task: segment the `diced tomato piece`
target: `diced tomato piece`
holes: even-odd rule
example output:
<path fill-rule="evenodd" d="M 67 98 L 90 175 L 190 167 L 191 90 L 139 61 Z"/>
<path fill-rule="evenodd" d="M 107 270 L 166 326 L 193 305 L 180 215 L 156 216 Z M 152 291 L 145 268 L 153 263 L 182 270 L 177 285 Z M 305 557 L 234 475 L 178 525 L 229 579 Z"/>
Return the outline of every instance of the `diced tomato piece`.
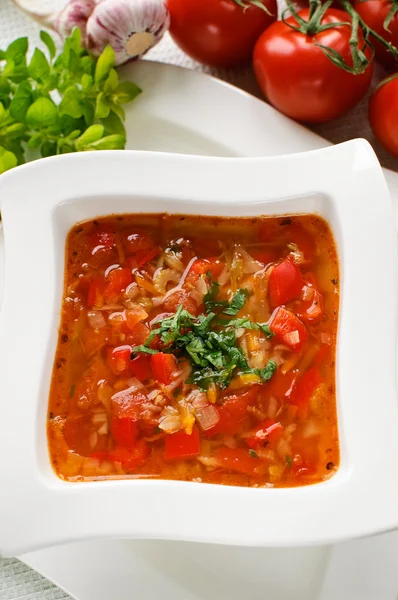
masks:
<path fill-rule="evenodd" d="M 127 375 L 132 371 L 130 370 L 131 364 L 131 347 L 126 345 L 122 346 L 116 347 L 115 348 L 109 347 L 107 349 L 107 361 L 108 365 L 112 372 L 116 375 Z"/>
<path fill-rule="evenodd" d="M 151 366 L 154 377 L 157 381 L 166 385 L 170 384 L 173 378 L 173 374 L 178 370 L 177 360 L 173 354 L 160 353 L 155 354 L 151 355 Z"/>
<path fill-rule="evenodd" d="M 305 326 L 294 313 L 282 307 L 278 307 L 273 313 L 269 321 L 269 325 L 272 332 L 277 336 L 288 346 L 293 350 L 299 350 L 302 348 L 308 337 L 308 332 Z"/>
<path fill-rule="evenodd" d="M 98 436 L 95 448 L 93 449 L 91 441 L 91 434 L 95 433 L 96 430 L 92 422 L 91 416 L 87 413 L 83 414 L 76 414 L 67 417 L 64 424 L 63 433 L 66 442 L 69 448 L 81 456 L 90 456 L 93 450 L 102 451 L 105 447 L 106 442 L 104 442 L 105 436 Z"/>
<path fill-rule="evenodd" d="M 133 281 L 132 274 L 130 269 L 126 267 L 119 267 L 111 270 L 106 278 L 106 285 L 104 291 L 104 296 L 105 302 L 110 303 L 115 300 L 120 296 L 121 292 L 125 290 Z"/>
<path fill-rule="evenodd" d="M 157 246 L 147 250 L 141 250 L 137 251 L 135 256 L 138 268 L 144 265 L 156 257 L 160 254 L 160 248 Z"/>
<path fill-rule="evenodd" d="M 299 267 L 290 258 L 286 258 L 272 269 L 269 279 L 269 300 L 272 307 L 280 306 L 298 297 L 304 285 L 304 281 Z"/>
<path fill-rule="evenodd" d="M 121 463 L 126 470 L 131 470 L 144 464 L 149 456 L 150 454 L 150 449 L 147 443 L 143 440 L 138 440 L 132 449 L 127 448 L 123 446 L 118 446 L 109 452 L 109 459 Z"/>
<path fill-rule="evenodd" d="M 207 259 L 199 259 L 194 262 L 185 280 L 184 285 L 194 286 L 200 276 L 209 272 L 215 280 L 221 273 L 224 267 L 222 262 L 216 258 L 209 258 Z"/>
<path fill-rule="evenodd" d="M 148 380 L 153 378 L 153 375 L 151 367 L 151 360 L 149 355 L 139 354 L 131 361 L 130 366 L 131 370 L 135 377 L 139 378 L 139 381 L 144 382 Z"/>
<path fill-rule="evenodd" d="M 259 248 L 260 249 L 250 249 L 250 255 L 256 260 L 260 262 L 265 266 L 278 260 L 278 253 L 276 250 L 267 248 L 263 249 Z"/>
<path fill-rule="evenodd" d="M 165 441 L 165 449 L 164 456 L 165 460 L 171 460 L 192 458 L 199 455 L 200 451 L 200 447 L 199 432 L 197 427 L 194 427 L 190 435 L 182 431 L 172 434 L 166 436 Z"/>
<path fill-rule="evenodd" d="M 247 415 L 247 410 L 248 406 L 255 404 L 260 387 L 261 386 L 253 385 L 248 391 L 238 394 L 231 395 L 226 398 L 222 405 L 215 407 L 219 414 L 219 422 L 205 432 L 210 437 L 219 434 L 236 434 L 242 425 Z"/>
<path fill-rule="evenodd" d="M 133 308 L 126 310 L 126 325 L 129 330 L 133 330 L 136 325 L 141 321 L 142 321 L 148 317 L 148 314 L 143 307 L 137 304 Z"/>
<path fill-rule="evenodd" d="M 144 410 L 143 405 L 148 402 L 147 396 L 138 391 L 132 391 L 127 389 L 117 393 L 112 396 L 112 408 L 114 417 L 131 419 L 135 421 L 140 419 Z"/>
<path fill-rule="evenodd" d="M 168 297 L 164 302 L 164 307 L 167 312 L 175 313 L 180 305 L 192 315 L 197 316 L 198 312 L 198 305 L 189 295 L 186 290 L 182 290 L 176 292 Z"/>
<path fill-rule="evenodd" d="M 152 250 L 155 245 L 153 237 L 147 233 L 141 231 L 128 235 L 125 240 L 125 246 L 127 253 L 134 253 Z"/>
<path fill-rule="evenodd" d="M 145 343 L 149 336 L 150 332 L 149 328 L 143 323 L 139 322 L 133 327 L 129 330 L 126 337 L 126 341 L 133 346 L 141 345 Z"/>
<path fill-rule="evenodd" d="M 297 310 L 297 314 L 303 321 L 308 322 L 314 322 L 318 320 L 322 317 L 323 313 L 323 302 L 321 294 L 314 288 L 312 288 L 312 293 L 309 300 L 304 301 L 304 300 L 301 301 Z"/>
<path fill-rule="evenodd" d="M 91 253 L 94 253 L 100 249 L 109 248 L 115 247 L 116 243 L 116 238 L 115 233 L 102 229 L 96 229 L 91 232 L 88 236 L 88 240 Z"/>
<path fill-rule="evenodd" d="M 278 398 L 283 398 L 290 399 L 294 394 L 296 385 L 299 374 L 297 370 L 291 370 L 286 373 L 282 373 L 281 369 L 277 369 L 273 376 L 269 382 L 267 388 L 267 392 L 270 396 L 274 396 Z"/>
<path fill-rule="evenodd" d="M 223 468 L 227 470 L 236 472 L 251 476 L 264 474 L 266 467 L 265 463 L 258 458 L 250 455 L 249 450 L 244 448 L 238 448 L 234 449 L 225 447 L 220 447 L 215 453 L 215 457 Z"/>
<path fill-rule="evenodd" d="M 129 418 L 113 418 L 111 424 L 111 432 L 112 436 L 117 444 L 130 448 L 135 444 L 137 437 L 137 422 Z"/>
<path fill-rule="evenodd" d="M 279 441 L 282 435 L 283 431 L 283 427 L 281 423 L 270 419 L 265 419 L 251 432 L 249 437 L 246 438 L 246 442 L 250 448 L 255 449 L 259 448 L 266 443 L 275 443 Z"/>
<path fill-rule="evenodd" d="M 88 291 L 87 300 L 87 304 L 89 308 L 99 307 L 100 309 L 104 303 L 104 298 L 105 282 L 102 277 L 94 278 L 89 287 Z"/>
<path fill-rule="evenodd" d="M 295 395 L 293 401 L 298 407 L 307 407 L 310 399 L 313 394 L 322 382 L 322 378 L 317 367 L 314 366 L 305 373 L 301 377 L 298 381 Z"/>
<path fill-rule="evenodd" d="M 113 262 L 115 262 L 117 258 L 116 237 L 115 233 L 107 230 L 99 229 L 94 229 L 88 236 L 88 250 L 90 255 L 88 258 L 89 265 L 96 268 L 104 268 Z"/>

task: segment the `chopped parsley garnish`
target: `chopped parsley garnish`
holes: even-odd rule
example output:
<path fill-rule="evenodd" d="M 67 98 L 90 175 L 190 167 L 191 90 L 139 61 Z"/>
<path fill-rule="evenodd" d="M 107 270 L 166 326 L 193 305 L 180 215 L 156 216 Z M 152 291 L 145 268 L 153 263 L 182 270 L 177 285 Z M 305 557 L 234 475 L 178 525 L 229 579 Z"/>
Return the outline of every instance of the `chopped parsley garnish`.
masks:
<path fill-rule="evenodd" d="M 292 467 L 292 460 L 290 455 L 286 455 L 285 458 L 286 463 L 289 469 L 290 468 Z"/>
<path fill-rule="evenodd" d="M 254 369 L 250 368 L 243 351 L 237 344 L 235 331 L 240 327 L 259 330 L 268 338 L 273 335 L 267 324 L 255 323 L 246 318 L 229 320 L 218 318 L 221 312 L 226 315 L 236 315 L 244 305 L 249 293 L 245 288 L 237 291 L 230 302 L 217 300 L 220 285 L 213 281 L 208 273 L 211 284 L 210 290 L 204 297 L 205 308 L 207 313 L 197 316 L 191 314 L 180 305 L 174 315 L 165 318 L 155 324 L 145 344 L 133 348 L 132 355 L 140 352 L 154 355 L 160 351 L 149 347 L 155 338 L 159 338 L 163 347 L 162 352 L 172 353 L 179 358 L 185 357 L 189 359 L 192 365 L 192 372 L 187 382 L 195 384 L 204 392 L 213 384 L 222 389 L 227 387 L 235 375 L 242 374 L 254 374 L 264 381 L 268 381 L 273 375 L 277 367 L 274 361 L 270 360 L 263 369 Z"/>
<path fill-rule="evenodd" d="M 69 398 L 73 398 L 75 390 L 75 384 L 74 384 L 72 385 L 71 386 L 69 392 Z"/>
<path fill-rule="evenodd" d="M 249 455 L 253 458 L 258 458 L 258 455 L 256 451 L 252 449 L 249 449 Z"/>
<path fill-rule="evenodd" d="M 243 307 L 249 294 L 248 289 L 239 289 L 234 295 L 231 302 L 224 300 L 216 300 L 219 292 L 220 284 L 214 281 L 210 271 L 208 271 L 207 276 L 210 281 L 210 289 L 204 297 L 204 302 L 205 308 L 207 313 L 220 309 L 223 314 L 230 316 L 235 316 Z"/>

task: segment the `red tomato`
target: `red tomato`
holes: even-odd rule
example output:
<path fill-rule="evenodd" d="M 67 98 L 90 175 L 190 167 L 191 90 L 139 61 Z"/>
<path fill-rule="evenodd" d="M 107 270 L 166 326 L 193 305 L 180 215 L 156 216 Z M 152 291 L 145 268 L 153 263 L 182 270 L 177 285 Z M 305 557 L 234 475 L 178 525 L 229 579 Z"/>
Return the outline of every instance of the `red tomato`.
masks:
<path fill-rule="evenodd" d="M 126 325 L 129 330 L 134 330 L 134 327 L 141 321 L 147 318 L 148 314 L 143 307 L 137 304 L 134 308 L 128 309 L 126 312 Z"/>
<path fill-rule="evenodd" d="M 155 354 L 151 355 L 151 366 L 154 377 L 157 381 L 166 385 L 170 384 L 173 378 L 173 374 L 177 371 L 178 367 L 176 359 L 172 354 L 160 353 Z"/>
<path fill-rule="evenodd" d="M 184 285 L 188 284 L 189 286 L 193 287 L 196 283 L 201 275 L 207 274 L 209 270 L 214 280 L 219 276 L 222 271 L 224 267 L 222 262 L 216 258 L 210 258 L 208 259 L 199 259 L 194 262 L 185 280 Z"/>
<path fill-rule="evenodd" d="M 321 294 L 317 290 L 311 286 L 307 286 L 305 289 L 308 296 L 307 300 L 302 300 L 299 302 L 297 310 L 295 308 L 298 317 L 302 320 L 306 322 L 314 322 L 318 320 L 322 317 L 323 313 L 323 302 Z"/>
<path fill-rule="evenodd" d="M 123 291 L 131 284 L 133 280 L 131 270 L 128 268 L 123 268 L 119 267 L 111 270 L 106 278 L 106 283 L 104 291 L 104 299 L 106 303 L 111 303 L 116 300 L 117 300 L 121 293 Z"/>
<path fill-rule="evenodd" d="M 398 74 L 394 74 L 391 78 L 388 78 L 382 82 L 372 95 L 369 102 L 369 119 L 374 134 L 384 147 L 393 155 L 398 157 Z"/>
<path fill-rule="evenodd" d="M 155 247 L 155 243 L 153 237 L 147 233 L 143 232 L 137 232 L 126 236 L 125 241 L 125 248 L 128 253 L 147 252 Z"/>
<path fill-rule="evenodd" d="M 270 306 L 275 307 L 284 304 L 298 297 L 304 284 L 303 278 L 300 269 L 290 258 L 286 258 L 276 266 L 275 266 L 270 275 L 269 280 L 269 296 Z"/>
<path fill-rule="evenodd" d="M 130 329 L 126 337 L 126 341 L 133 346 L 141 345 L 145 343 L 150 333 L 149 329 L 144 323 L 140 322 Z"/>
<path fill-rule="evenodd" d="M 322 382 L 322 379 L 317 367 L 312 367 L 299 379 L 297 384 L 295 396 L 293 401 L 296 405 L 300 407 L 304 407 L 308 406 L 309 401 L 311 397 L 316 390 Z"/>
<path fill-rule="evenodd" d="M 109 452 L 108 455 L 109 459 L 121 463 L 126 470 L 131 470 L 145 463 L 150 453 L 149 445 L 143 440 L 139 440 L 133 448 L 129 449 L 122 446 L 117 447 Z"/>
<path fill-rule="evenodd" d="M 198 306 L 194 300 L 189 295 L 186 290 L 182 290 L 174 293 L 169 296 L 164 302 L 164 307 L 167 312 L 175 313 L 180 305 L 191 314 L 195 316 L 198 314 Z"/>
<path fill-rule="evenodd" d="M 137 251 L 135 256 L 136 262 L 138 268 L 144 265 L 151 260 L 160 254 L 160 249 L 159 247 L 155 247 L 147 250 L 141 250 Z"/>
<path fill-rule="evenodd" d="M 390 12 L 396 5 L 390 0 L 355 0 L 353 4 L 355 9 L 366 24 L 383 38 L 398 48 L 398 13 L 394 14 L 386 30 L 384 24 Z M 397 61 L 393 54 L 387 50 L 385 46 L 372 36 L 371 41 L 374 46 L 376 53 L 376 57 L 387 66 L 397 66 Z"/>
<path fill-rule="evenodd" d="M 297 120 L 310 123 L 322 123 L 338 117 L 344 114 L 362 99 L 369 87 L 372 77 L 373 65 L 369 64 L 362 74 L 354 75 L 333 64 L 325 55 L 318 45 L 324 45 L 339 53 L 348 65 L 352 65 L 350 46 L 351 28 L 348 24 L 331 28 L 314 35 L 307 35 L 293 29 L 283 21 L 277 21 L 262 34 L 256 44 L 253 57 L 253 64 L 258 83 L 269 102 L 281 112 Z M 348 14 L 341 10 L 328 9 L 322 20 L 322 25 L 351 20 Z M 307 22 L 309 18 L 309 9 L 304 9 L 297 14 Z M 297 27 L 297 22 L 294 17 L 290 17 L 285 21 Z M 359 47 L 363 48 L 363 35 L 359 30 Z M 368 48 L 365 53 L 370 60 L 372 52 Z"/>
<path fill-rule="evenodd" d="M 113 418 L 111 424 L 111 433 L 116 443 L 126 447 L 131 448 L 135 444 L 137 436 L 137 423 L 129 418 Z"/>
<path fill-rule="evenodd" d="M 246 438 L 246 442 L 250 448 L 255 449 L 259 448 L 266 443 L 275 443 L 279 441 L 282 435 L 283 431 L 283 427 L 280 422 L 277 422 L 270 419 L 266 419 L 258 424 L 255 429 L 250 432 L 250 436 Z"/>
<path fill-rule="evenodd" d="M 215 452 L 215 457 L 223 468 L 227 470 L 236 472 L 251 476 L 264 474 L 266 466 L 259 458 L 250 455 L 249 450 L 242 448 L 238 448 L 234 449 L 225 447 L 221 447 Z"/>
<path fill-rule="evenodd" d="M 199 455 L 200 451 L 200 447 L 199 432 L 197 427 L 194 427 L 190 435 L 182 431 L 166 436 L 165 441 L 165 449 L 164 456 L 165 460 L 170 460 L 191 458 Z"/>
<path fill-rule="evenodd" d="M 219 414 L 219 422 L 205 432 L 210 437 L 219 434 L 228 434 L 232 435 L 236 434 L 247 416 L 247 407 L 255 403 L 260 387 L 256 385 L 251 387 L 248 391 L 238 394 L 231 395 L 226 398 L 222 405 L 215 407 Z"/>
<path fill-rule="evenodd" d="M 276 249 L 251 249 L 250 254 L 254 259 L 261 263 L 265 266 L 278 260 L 279 257 Z"/>
<path fill-rule="evenodd" d="M 126 345 L 122 346 L 116 347 L 115 348 L 109 347 L 107 349 L 107 363 L 112 372 L 116 375 L 127 375 L 130 373 L 131 357 L 131 347 Z"/>
<path fill-rule="evenodd" d="M 117 258 L 116 237 L 114 232 L 96 228 L 88 236 L 88 248 L 90 255 L 89 262 L 91 266 L 98 268 L 104 268 L 111 263 Z"/>
<path fill-rule="evenodd" d="M 278 307 L 273 313 L 269 321 L 269 325 L 272 332 L 276 335 L 288 346 L 293 350 L 300 350 L 307 339 L 308 333 L 304 325 L 297 317 L 294 313 L 282 307 Z"/>
<path fill-rule="evenodd" d="M 274 396 L 278 398 L 284 398 L 289 399 L 293 397 L 298 377 L 298 371 L 293 370 L 289 371 L 285 374 L 282 373 L 281 369 L 277 369 L 267 386 L 267 392 L 270 396 Z"/>
<path fill-rule="evenodd" d="M 249 61 L 257 38 L 277 17 L 277 7 L 276 0 L 260 0 L 266 10 L 261 9 L 249 0 L 245 2 L 246 7 L 239 6 L 237 0 L 167 0 L 167 5 L 170 12 L 170 33 L 176 43 L 183 51 L 194 59 L 202 63 L 218 67 L 233 67 Z"/>
<path fill-rule="evenodd" d="M 153 375 L 150 362 L 150 355 L 140 354 L 131 361 L 130 366 L 131 370 L 135 377 L 136 377 L 142 382 L 146 381 L 153 378 Z"/>
<path fill-rule="evenodd" d="M 144 410 L 143 405 L 148 402 L 147 396 L 138 391 L 131 391 L 127 389 L 115 394 L 112 398 L 112 408 L 114 417 L 121 418 L 128 418 L 134 420 L 134 421 L 139 420 Z"/>

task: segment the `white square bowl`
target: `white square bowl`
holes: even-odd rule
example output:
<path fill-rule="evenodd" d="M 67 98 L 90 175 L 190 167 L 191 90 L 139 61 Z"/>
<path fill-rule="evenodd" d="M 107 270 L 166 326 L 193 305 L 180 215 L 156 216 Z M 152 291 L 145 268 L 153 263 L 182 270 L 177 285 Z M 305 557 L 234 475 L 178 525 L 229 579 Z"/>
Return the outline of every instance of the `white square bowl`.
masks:
<path fill-rule="evenodd" d="M 0 197 L 5 239 L 5 282 L 0 315 L 0 553 L 9 556 L 51 545 L 92 538 L 137 538 L 170 539 L 256 546 L 297 546 L 328 543 L 388 530 L 398 526 L 398 420 L 396 378 L 397 275 L 397 244 L 392 208 L 382 171 L 370 146 L 361 139 L 333 147 L 295 155 L 264 158 L 228 159 L 123 151 L 90 153 L 49 158 L 13 170 L 0 177 Z M 47 445 L 46 424 L 48 397 L 59 324 L 63 287 L 65 242 L 69 229 L 78 222 L 103 215 L 141 212 L 244 216 L 316 213 L 327 219 L 337 242 L 341 280 L 341 301 L 337 353 L 337 404 L 341 461 L 337 474 L 327 481 L 306 487 L 278 489 L 244 488 L 176 481 L 132 480 L 73 483 L 60 480 L 51 467 Z"/>

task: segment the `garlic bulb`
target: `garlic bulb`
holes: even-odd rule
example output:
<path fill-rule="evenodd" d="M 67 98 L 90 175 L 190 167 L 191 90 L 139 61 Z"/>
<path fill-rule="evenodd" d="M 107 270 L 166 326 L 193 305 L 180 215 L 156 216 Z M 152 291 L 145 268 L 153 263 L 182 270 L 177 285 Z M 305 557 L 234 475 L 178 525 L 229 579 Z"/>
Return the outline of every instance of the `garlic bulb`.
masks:
<path fill-rule="evenodd" d="M 26 7 L 26 0 L 11 0 L 23 11 L 37 21 L 43 26 L 54 30 L 63 38 L 69 36 L 74 28 L 78 27 L 82 33 L 82 42 L 95 56 L 99 56 L 106 46 L 110 45 L 115 53 L 115 64 L 120 65 L 130 60 L 138 58 L 159 42 L 169 25 L 169 13 L 164 0 L 70 0 L 63 10 L 58 14 L 45 14 L 37 13 Z"/>
<path fill-rule="evenodd" d="M 68 37 L 76 26 L 82 31 L 82 41 L 85 46 L 87 44 L 86 27 L 87 21 L 96 6 L 96 0 L 70 0 L 63 10 L 59 14 L 54 26 L 56 30 L 62 38 Z"/>
<path fill-rule="evenodd" d="M 86 29 L 89 50 L 95 55 L 99 55 L 108 44 L 112 46 L 115 53 L 115 64 L 119 65 L 143 55 L 159 41 L 169 26 L 169 13 L 163 0 L 101 0 L 88 19 Z"/>

